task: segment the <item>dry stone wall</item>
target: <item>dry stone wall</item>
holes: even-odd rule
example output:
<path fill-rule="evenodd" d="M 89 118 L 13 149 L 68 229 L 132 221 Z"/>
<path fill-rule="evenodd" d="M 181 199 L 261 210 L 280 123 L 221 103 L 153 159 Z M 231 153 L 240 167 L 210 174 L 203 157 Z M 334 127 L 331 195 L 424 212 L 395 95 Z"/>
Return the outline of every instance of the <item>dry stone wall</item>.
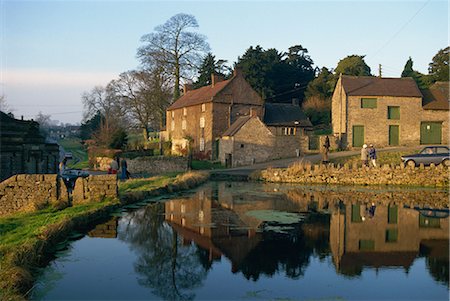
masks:
<path fill-rule="evenodd" d="M 262 171 L 260 175 L 260 179 L 269 182 L 304 183 L 331 184 L 360 185 L 404 185 L 411 186 L 442 187 L 447 188 L 449 184 L 449 168 L 440 165 L 436 166 L 432 165 L 428 167 L 421 166 L 416 168 L 405 167 L 404 164 L 398 165 L 387 165 L 377 168 L 363 167 L 356 165 L 351 166 L 346 164 L 342 166 L 330 164 L 328 165 L 308 165 L 296 164 L 286 169 L 270 169 Z"/>
<path fill-rule="evenodd" d="M 0 183 L 0 216 L 17 212 L 29 212 L 37 210 L 48 204 L 54 203 L 60 201 L 68 201 L 69 197 L 65 186 L 61 178 L 54 174 L 20 174 L 11 177 Z M 99 200 L 105 197 L 116 197 L 118 196 L 116 175 L 101 175 L 99 176 L 90 176 L 87 178 L 78 178 L 72 193 L 72 199 L 73 203 L 78 203 Z"/>
<path fill-rule="evenodd" d="M 135 159 L 131 160 L 127 160 L 128 170 L 131 174 L 142 174 L 155 175 L 170 172 L 182 172 L 187 171 L 188 165 L 188 159 L 185 157 L 168 157 L 157 156 L 153 157 L 139 157 Z"/>

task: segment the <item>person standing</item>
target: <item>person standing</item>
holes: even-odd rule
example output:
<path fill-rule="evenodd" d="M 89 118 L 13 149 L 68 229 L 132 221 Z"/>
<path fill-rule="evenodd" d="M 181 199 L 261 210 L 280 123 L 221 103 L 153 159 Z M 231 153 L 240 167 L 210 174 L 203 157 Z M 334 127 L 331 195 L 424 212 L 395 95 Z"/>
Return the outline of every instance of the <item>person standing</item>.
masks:
<path fill-rule="evenodd" d="M 325 141 L 323 146 L 322 161 L 324 163 L 328 163 L 328 156 L 330 145 L 330 141 L 328 136 L 326 136 Z"/>
<path fill-rule="evenodd" d="M 129 178 L 127 168 L 127 161 L 123 158 L 120 162 L 121 175 L 121 179 L 124 180 Z"/>
<path fill-rule="evenodd" d="M 368 152 L 369 156 L 369 160 L 370 159 L 373 166 L 376 167 L 377 167 L 376 160 L 377 159 L 376 150 L 373 145 L 374 144 L 370 144 Z"/>
<path fill-rule="evenodd" d="M 361 157 L 362 165 L 364 166 L 368 166 L 368 155 L 367 144 L 364 144 L 361 150 Z"/>

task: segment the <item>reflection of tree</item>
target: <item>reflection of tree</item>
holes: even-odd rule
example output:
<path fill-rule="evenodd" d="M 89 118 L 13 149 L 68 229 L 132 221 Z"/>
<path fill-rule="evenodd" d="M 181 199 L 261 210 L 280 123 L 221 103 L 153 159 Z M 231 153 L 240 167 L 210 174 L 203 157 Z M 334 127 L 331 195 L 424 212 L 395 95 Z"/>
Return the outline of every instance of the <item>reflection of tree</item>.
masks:
<path fill-rule="evenodd" d="M 280 271 L 284 271 L 287 277 L 295 279 L 301 277 L 309 264 L 310 256 L 315 253 L 321 256 L 326 257 L 329 253 L 328 232 L 317 237 L 310 237 L 305 235 L 300 225 L 295 225 L 295 230 L 292 230 L 288 233 L 264 232 L 262 242 L 252 250 L 238 268 L 244 275 L 248 279 L 258 280 L 261 273 L 271 276 Z M 327 229 L 329 223 L 328 219 L 318 219 L 313 222 L 320 224 L 321 228 Z"/>
<path fill-rule="evenodd" d="M 426 257 L 426 265 L 430 274 L 436 281 L 449 286 L 449 268 L 448 245 L 448 241 L 444 241 L 444 246 L 441 245 L 442 250 L 442 254 L 436 256 L 432 256 L 432 251 L 430 247 L 423 244 L 420 245 L 420 255 Z"/>
<path fill-rule="evenodd" d="M 199 286 L 206 276 L 206 271 L 200 261 L 197 247 L 191 244 L 187 245 L 183 245 L 181 240 L 173 229 L 168 224 L 164 222 L 164 204 L 152 204 L 143 209 L 135 211 L 129 216 L 124 218 L 125 225 L 125 230 L 121 231 L 118 238 L 127 241 L 130 245 L 131 249 L 137 253 L 138 258 L 135 264 L 135 270 L 141 276 L 138 283 L 153 289 L 153 293 L 164 299 L 177 300 L 193 300 L 195 296 L 191 289 Z"/>

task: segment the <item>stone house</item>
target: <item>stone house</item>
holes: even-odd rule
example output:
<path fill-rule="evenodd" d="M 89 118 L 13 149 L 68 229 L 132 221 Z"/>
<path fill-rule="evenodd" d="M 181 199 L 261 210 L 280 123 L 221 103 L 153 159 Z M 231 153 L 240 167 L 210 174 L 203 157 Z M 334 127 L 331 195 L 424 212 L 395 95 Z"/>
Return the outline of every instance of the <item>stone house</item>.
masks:
<path fill-rule="evenodd" d="M 252 108 L 260 117 L 262 113 L 263 100 L 260 95 L 252 89 L 250 85 L 247 83 L 239 69 L 235 69 L 233 77 L 227 80 L 223 80 L 216 75 L 212 75 L 211 85 L 192 90 L 190 89 L 190 85 L 185 85 L 184 90 L 184 95 L 177 100 L 167 109 L 166 116 L 166 138 L 172 141 L 172 154 L 186 154 L 189 146 L 195 156 L 205 159 L 216 159 L 218 156 L 218 140 L 237 118 L 244 115 L 248 115 Z"/>
<path fill-rule="evenodd" d="M 262 162 L 274 159 L 298 156 L 305 151 L 308 145 L 308 138 L 305 132 L 313 126 L 307 117 L 306 117 L 298 104 L 270 103 L 265 103 L 264 108 L 263 120 L 254 112 L 248 116 L 243 116 L 236 120 L 226 132 L 222 136 L 220 143 L 219 160 L 225 165 L 231 167 L 246 165 Z"/>
<path fill-rule="evenodd" d="M 448 144 L 448 83 L 437 83 L 425 91 L 420 91 L 415 82 L 412 78 L 390 78 L 368 77 L 340 76 L 335 88 L 332 98 L 332 126 L 334 135 L 342 148 L 353 147 L 360 147 L 365 143 L 372 143 L 378 147 L 384 146 L 431 144 Z"/>
<path fill-rule="evenodd" d="M 39 125 L 36 121 L 18 120 L 7 114 L 0 112 L 0 180 L 3 180 L 15 174 L 38 174 L 57 173 L 59 160 L 59 146 L 54 143 L 46 143 L 44 138 L 39 132 Z"/>

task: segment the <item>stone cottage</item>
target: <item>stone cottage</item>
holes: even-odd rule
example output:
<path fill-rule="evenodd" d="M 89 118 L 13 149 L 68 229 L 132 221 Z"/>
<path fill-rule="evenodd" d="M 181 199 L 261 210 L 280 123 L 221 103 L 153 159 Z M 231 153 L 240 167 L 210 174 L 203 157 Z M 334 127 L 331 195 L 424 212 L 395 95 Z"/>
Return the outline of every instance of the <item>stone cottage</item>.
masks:
<path fill-rule="evenodd" d="M 448 83 L 437 83 L 425 91 L 420 91 L 415 81 L 411 78 L 390 78 L 346 76 L 342 75 L 337 82 L 332 99 L 332 126 L 334 135 L 342 148 L 353 147 L 360 147 L 365 143 L 372 143 L 378 146 L 417 145 L 422 144 L 448 144 Z"/>
<path fill-rule="evenodd" d="M 15 174 L 32 174 L 57 173 L 59 158 L 59 146 L 54 143 L 46 143 L 44 138 L 39 132 L 39 125 L 36 121 L 18 120 L 7 114 L 0 112 L 0 180 L 3 180 Z"/>
<path fill-rule="evenodd" d="M 262 113 L 263 101 L 260 95 L 254 91 L 244 78 L 239 69 L 235 69 L 233 77 L 227 80 L 223 80 L 216 75 L 212 75 L 211 85 L 192 90 L 189 85 L 185 85 L 184 90 L 184 95 L 177 100 L 167 109 L 166 116 L 166 138 L 172 141 L 172 154 L 186 154 L 189 146 L 195 156 L 205 159 L 216 159 L 218 156 L 218 140 L 227 129 L 241 116 L 248 115 L 252 108 L 260 117 Z"/>
<path fill-rule="evenodd" d="M 304 114 L 300 107 L 297 103 L 290 104 L 280 103 L 265 103 L 264 108 L 263 120 L 253 110 L 249 116 L 243 116 L 237 119 L 223 135 L 220 142 L 219 160 L 225 165 L 231 167 L 247 165 L 274 159 L 298 156 L 306 150 L 308 145 L 308 138 L 305 132 L 312 128 L 312 124 Z"/>

